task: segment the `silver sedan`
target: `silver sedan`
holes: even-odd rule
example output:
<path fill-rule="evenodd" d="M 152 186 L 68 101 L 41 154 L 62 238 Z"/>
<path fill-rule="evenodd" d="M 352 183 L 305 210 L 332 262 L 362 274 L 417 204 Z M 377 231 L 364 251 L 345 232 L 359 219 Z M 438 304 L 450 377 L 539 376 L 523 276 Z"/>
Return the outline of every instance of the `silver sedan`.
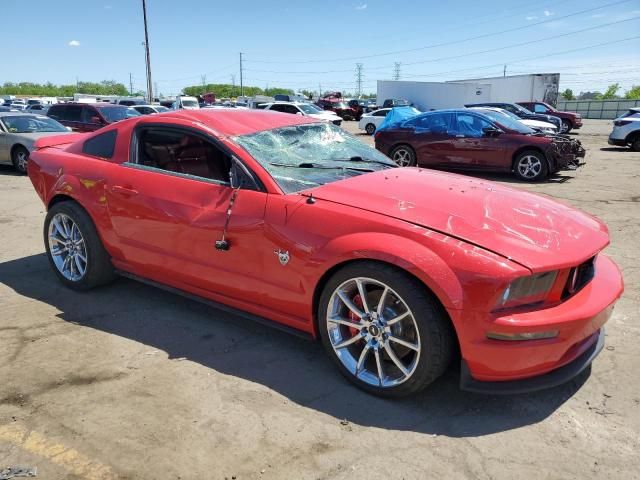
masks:
<path fill-rule="evenodd" d="M 19 173 L 26 173 L 27 161 L 30 153 L 33 149 L 37 139 L 48 136 L 67 134 L 71 133 L 65 126 L 46 116 L 16 112 L 0 112 L 0 163 L 12 163 Z"/>

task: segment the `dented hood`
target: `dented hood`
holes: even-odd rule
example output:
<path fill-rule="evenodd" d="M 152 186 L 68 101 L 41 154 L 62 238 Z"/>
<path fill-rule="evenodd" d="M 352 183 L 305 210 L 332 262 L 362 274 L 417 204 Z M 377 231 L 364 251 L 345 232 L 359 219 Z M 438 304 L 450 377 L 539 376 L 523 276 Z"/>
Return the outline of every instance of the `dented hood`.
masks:
<path fill-rule="evenodd" d="M 607 227 L 599 220 L 585 213 L 545 197 L 475 178 L 418 168 L 398 168 L 363 175 L 324 185 L 313 190 L 315 198 L 347 205 L 402 220 L 464 240 L 515 261 L 535 272 L 578 265 L 605 247 L 610 242 Z"/>

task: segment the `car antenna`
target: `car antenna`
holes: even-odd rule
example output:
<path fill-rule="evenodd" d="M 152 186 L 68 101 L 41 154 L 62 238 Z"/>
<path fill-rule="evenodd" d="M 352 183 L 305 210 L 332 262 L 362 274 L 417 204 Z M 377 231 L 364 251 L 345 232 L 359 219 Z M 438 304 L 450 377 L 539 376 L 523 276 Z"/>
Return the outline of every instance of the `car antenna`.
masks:
<path fill-rule="evenodd" d="M 316 199 L 313 197 L 313 193 L 311 193 L 307 199 L 306 202 L 308 204 L 314 204 L 316 203 Z"/>
<path fill-rule="evenodd" d="M 221 251 L 228 251 L 230 248 L 230 244 L 226 237 L 228 227 L 231 216 L 232 211 L 240 186 L 234 188 L 229 203 L 226 215 L 226 219 L 224 225 L 221 239 L 215 242 L 215 246 L 216 250 Z"/>

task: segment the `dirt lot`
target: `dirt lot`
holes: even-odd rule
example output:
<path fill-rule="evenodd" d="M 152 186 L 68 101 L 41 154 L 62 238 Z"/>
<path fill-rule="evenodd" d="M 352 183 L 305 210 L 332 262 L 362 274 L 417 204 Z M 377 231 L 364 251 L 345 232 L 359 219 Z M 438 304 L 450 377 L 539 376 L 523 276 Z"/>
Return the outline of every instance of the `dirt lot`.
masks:
<path fill-rule="evenodd" d="M 506 397 L 481 396 L 458 391 L 454 371 L 415 398 L 389 402 L 366 395 L 345 383 L 318 345 L 211 309 L 195 302 L 123 279 L 108 287 L 83 294 L 68 291 L 57 282 L 45 258 L 41 231 L 44 209 L 26 177 L 14 175 L 9 167 L 0 169 L 0 425 L 0 470 L 7 465 L 38 466 L 38 479 L 331 479 L 335 478 L 436 479 L 575 479 L 598 478 L 631 480 L 640 477 L 640 363 L 638 314 L 640 309 L 640 154 L 606 146 L 610 122 L 591 121 L 576 135 L 588 147 L 586 167 L 532 187 L 503 175 L 491 179 L 556 197 L 603 218 L 611 229 L 612 241 L 608 251 L 623 269 L 627 290 L 607 328 L 607 346 L 590 371 L 569 384 L 540 393 Z"/>

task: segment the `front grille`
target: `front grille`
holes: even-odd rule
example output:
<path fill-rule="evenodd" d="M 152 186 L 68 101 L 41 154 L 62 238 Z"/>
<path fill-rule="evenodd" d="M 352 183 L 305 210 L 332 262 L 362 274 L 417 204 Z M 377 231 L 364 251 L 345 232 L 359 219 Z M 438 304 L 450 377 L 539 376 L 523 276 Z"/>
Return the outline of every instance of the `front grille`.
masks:
<path fill-rule="evenodd" d="M 591 281 L 595 274 L 595 256 L 578 266 L 571 269 L 562 295 L 563 300 L 573 295 L 579 291 Z"/>

